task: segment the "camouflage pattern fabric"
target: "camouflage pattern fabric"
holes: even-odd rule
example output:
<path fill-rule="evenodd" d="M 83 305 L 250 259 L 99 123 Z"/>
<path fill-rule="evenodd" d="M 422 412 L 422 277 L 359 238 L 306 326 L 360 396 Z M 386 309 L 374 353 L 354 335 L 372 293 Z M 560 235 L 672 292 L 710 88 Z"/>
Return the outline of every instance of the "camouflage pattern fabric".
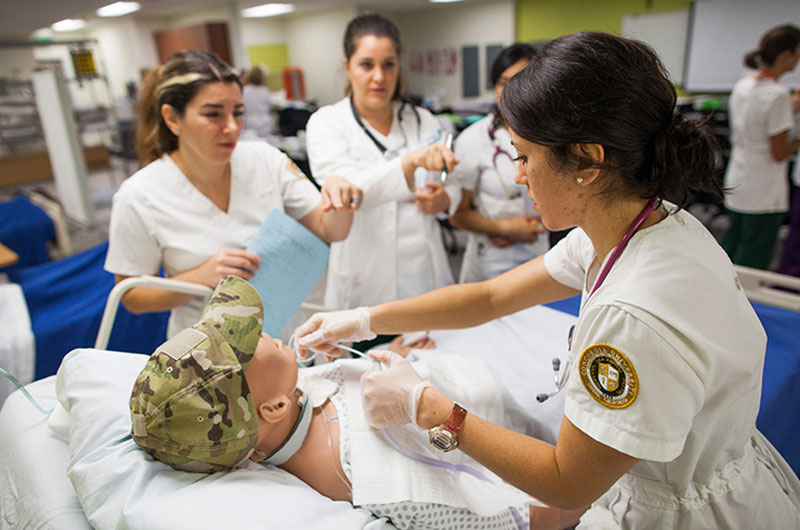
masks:
<path fill-rule="evenodd" d="M 156 349 L 135 381 L 130 400 L 133 440 L 155 458 L 180 470 L 209 473 L 236 466 L 249 457 L 257 443 L 258 425 L 253 402 L 245 376 L 245 371 L 255 352 L 263 324 L 263 306 L 258 293 L 246 280 L 233 276 L 226 276 L 220 281 L 199 321 L 193 326 L 182 331 Z"/>

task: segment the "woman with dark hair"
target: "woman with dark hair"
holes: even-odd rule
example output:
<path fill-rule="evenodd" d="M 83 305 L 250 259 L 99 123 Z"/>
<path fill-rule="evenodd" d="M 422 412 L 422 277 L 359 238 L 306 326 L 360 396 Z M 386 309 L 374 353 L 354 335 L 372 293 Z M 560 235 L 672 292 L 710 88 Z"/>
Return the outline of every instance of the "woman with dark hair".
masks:
<path fill-rule="evenodd" d="M 729 110 L 731 129 L 732 153 L 725 177 L 725 186 L 731 190 L 724 201 L 732 224 L 723 239 L 723 246 L 735 264 L 762 269 L 768 269 L 775 253 L 778 231 L 789 208 L 789 185 L 787 177 L 788 158 L 800 148 L 800 139 L 789 137 L 794 125 L 791 94 L 778 81 L 781 76 L 795 68 L 800 58 L 800 29 L 790 24 L 771 29 L 762 38 L 758 49 L 745 55 L 744 64 L 758 71 L 753 75 L 747 75 L 737 82 L 730 97 Z M 796 99 L 795 105 L 800 104 L 800 99 Z"/>
<path fill-rule="evenodd" d="M 150 73 L 142 89 L 138 113 L 138 151 L 143 168 L 124 182 L 113 198 L 106 269 L 119 281 L 134 275 L 157 275 L 162 266 L 169 278 L 215 287 L 221 277 L 231 274 L 250 279 L 259 266 L 260 257 L 245 249 L 272 208 L 284 210 L 326 243 L 345 239 L 363 192 L 343 178 L 330 178 L 320 193 L 289 158 L 264 142 L 238 142 L 242 126 L 243 101 L 239 77 L 228 65 L 209 52 L 194 50 L 175 53 L 164 66 Z M 121 299 L 126 308 L 135 313 L 172 310 L 168 330 L 168 337 L 197 320 L 204 301 L 188 295 L 136 286 Z"/>
<path fill-rule="evenodd" d="M 460 162 L 452 176 L 462 184 L 461 204 L 450 219 L 451 225 L 469 232 L 459 278 L 460 283 L 480 281 L 492 278 L 545 252 L 549 248 L 546 231 L 525 193 L 525 188 L 513 182 L 516 169 L 509 131 L 500 111 L 496 107 L 491 113 L 462 132 L 456 141 L 455 154 Z M 491 80 L 498 103 L 505 84 L 529 63 L 536 51 L 528 44 L 514 44 L 503 49 L 493 63 L 491 70 Z"/>
<path fill-rule="evenodd" d="M 563 388 L 567 399 L 557 446 L 495 426 L 469 413 L 420 378 L 407 361 L 393 354 L 372 354 L 390 368 L 365 375 L 361 384 L 366 418 L 377 427 L 411 422 L 428 430 L 431 444 L 446 451 L 457 447 L 512 484 L 551 506 L 574 509 L 590 505 L 578 528 L 742 528 L 800 528 L 800 483 L 788 465 L 755 427 L 767 337 L 741 287 L 728 257 L 703 225 L 682 208 L 696 191 L 722 195 L 715 174 L 715 145 L 711 132 L 675 114 L 676 93 L 655 53 L 643 43 L 602 33 L 587 32 L 563 36 L 546 45 L 504 89 L 500 104 L 520 163 L 517 175 L 549 230 L 576 227 L 549 252 L 489 281 L 445 287 L 418 297 L 358 310 L 315 315 L 298 330 L 300 350 L 333 351 L 330 342 L 390 332 L 469 327 L 535 305 L 582 294 L 581 312 L 568 340 L 568 362 L 557 388 L 539 397 L 542 402 Z"/>
<path fill-rule="evenodd" d="M 337 103 L 323 107 L 312 115 L 307 125 L 307 148 L 312 175 L 321 183 L 333 175 L 344 175 L 364 190 L 365 201 L 354 218 L 352 230 L 345 241 L 332 245 L 324 304 L 333 308 L 352 308 L 360 305 L 380 303 L 420 294 L 453 282 L 438 223 L 433 214 L 455 209 L 461 187 L 450 178 L 445 187 L 438 181 L 444 167 L 451 171 L 457 162 L 451 150 L 444 146 L 445 137 L 439 123 L 429 112 L 403 99 L 400 80 L 400 54 L 402 50 L 399 31 L 391 21 L 378 14 L 363 14 L 351 20 L 345 32 L 343 65 L 348 80 L 345 97 Z"/>

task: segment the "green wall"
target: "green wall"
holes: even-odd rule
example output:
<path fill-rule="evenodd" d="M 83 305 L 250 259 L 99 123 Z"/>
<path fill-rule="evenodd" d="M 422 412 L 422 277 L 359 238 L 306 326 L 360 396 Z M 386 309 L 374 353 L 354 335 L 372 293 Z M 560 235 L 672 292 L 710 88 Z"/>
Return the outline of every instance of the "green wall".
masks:
<path fill-rule="evenodd" d="M 269 71 L 279 73 L 284 66 L 288 66 L 288 52 L 286 44 L 275 44 L 271 45 L 258 45 L 248 46 L 247 50 L 249 61 L 251 65 L 266 65 L 269 69 Z"/>
<path fill-rule="evenodd" d="M 620 35 L 623 15 L 640 14 L 688 9 L 690 5 L 690 0 L 517 0 L 515 17 L 516 21 L 515 34 L 516 41 L 531 42 L 549 40 L 568 33 L 589 30 L 603 31 Z"/>

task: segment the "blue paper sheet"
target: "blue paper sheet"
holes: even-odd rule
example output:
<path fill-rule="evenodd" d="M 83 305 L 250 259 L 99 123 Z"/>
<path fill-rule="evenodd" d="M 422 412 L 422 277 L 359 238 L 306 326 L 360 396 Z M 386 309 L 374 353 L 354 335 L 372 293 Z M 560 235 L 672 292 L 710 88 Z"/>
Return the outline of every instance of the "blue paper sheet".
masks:
<path fill-rule="evenodd" d="M 259 268 L 251 282 L 260 295 L 264 306 L 264 322 L 262 330 L 272 336 L 278 336 L 283 328 L 288 322 L 319 281 L 326 267 L 329 251 L 328 246 L 320 240 L 315 235 L 281 210 L 273 209 L 268 216 L 250 243 L 248 249 L 263 258 Z"/>

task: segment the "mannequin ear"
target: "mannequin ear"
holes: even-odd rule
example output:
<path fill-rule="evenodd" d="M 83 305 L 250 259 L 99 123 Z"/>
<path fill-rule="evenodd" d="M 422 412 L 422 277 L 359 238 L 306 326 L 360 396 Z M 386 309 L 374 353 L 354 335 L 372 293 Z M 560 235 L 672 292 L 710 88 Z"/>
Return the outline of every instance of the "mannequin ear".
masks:
<path fill-rule="evenodd" d="M 167 104 L 162 104 L 160 111 L 162 117 L 165 123 L 171 132 L 177 137 L 180 130 L 180 120 L 176 111 L 171 105 Z"/>
<path fill-rule="evenodd" d="M 581 159 L 578 169 L 578 183 L 588 184 L 592 182 L 597 178 L 601 171 L 599 168 L 593 167 L 592 163 L 603 164 L 605 160 L 605 151 L 602 145 L 594 143 L 582 143 L 578 144 L 573 144 L 572 148 L 575 155 Z"/>
<path fill-rule="evenodd" d="M 288 413 L 291 407 L 289 406 L 291 402 L 288 396 L 283 396 L 271 401 L 265 401 L 257 406 L 257 413 L 260 419 L 269 423 L 274 423 L 283 419 Z"/>

